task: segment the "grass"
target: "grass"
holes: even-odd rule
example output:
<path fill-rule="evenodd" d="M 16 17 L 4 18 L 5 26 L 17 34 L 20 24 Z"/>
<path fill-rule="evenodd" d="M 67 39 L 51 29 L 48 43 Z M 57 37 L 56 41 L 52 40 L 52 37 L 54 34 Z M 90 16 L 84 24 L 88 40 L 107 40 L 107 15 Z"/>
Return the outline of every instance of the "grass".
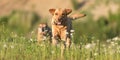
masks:
<path fill-rule="evenodd" d="M 29 38 L 29 39 L 22 35 L 18 35 L 14 33 L 16 32 L 9 32 L 6 28 L 4 31 L 4 27 L 3 29 L 0 29 L 1 33 L 2 31 L 4 36 L 0 35 L 0 60 L 120 60 L 120 38 L 118 37 L 112 38 L 114 39 L 109 39 L 103 42 L 102 41 L 97 39 L 93 37 L 92 39 L 85 37 L 87 36 L 82 36 L 82 39 L 85 41 L 82 41 L 77 44 L 72 43 L 71 47 L 68 51 L 66 48 L 64 55 L 62 57 L 61 54 L 60 44 L 57 45 L 57 47 L 55 47 L 50 44 L 46 41 L 45 41 L 38 45 L 34 36 L 33 35 L 35 35 L 35 33 L 33 33 L 33 34 L 31 38 Z M 4 35 L 5 34 L 7 35 Z"/>
<path fill-rule="evenodd" d="M 24 43 L 23 41 L 23 43 L 7 42 L 1 42 L 0 45 L 1 49 L 0 52 L 0 56 L 1 60 L 19 60 L 17 59 L 22 60 L 34 60 L 32 59 L 37 60 L 92 60 L 90 59 L 97 60 L 118 60 L 120 59 L 119 55 L 120 57 L 120 47 L 116 42 L 115 45 L 111 42 L 109 46 L 107 46 L 106 44 L 100 43 L 99 45 L 99 42 L 87 43 L 85 45 L 81 44 L 83 45 L 75 45 L 73 44 L 70 49 L 71 50 L 66 50 L 63 56 L 62 58 L 60 54 L 60 49 L 59 45 L 58 47 L 52 47 L 52 46 L 45 43 L 38 45 L 36 43 L 28 42 Z"/>

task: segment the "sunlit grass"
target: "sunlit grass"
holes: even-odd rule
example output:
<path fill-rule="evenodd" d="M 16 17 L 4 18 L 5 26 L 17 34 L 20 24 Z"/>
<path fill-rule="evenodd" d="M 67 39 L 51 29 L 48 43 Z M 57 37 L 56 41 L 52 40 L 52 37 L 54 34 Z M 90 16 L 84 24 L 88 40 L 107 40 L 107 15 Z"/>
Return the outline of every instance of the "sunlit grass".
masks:
<path fill-rule="evenodd" d="M 5 40 L 11 38 L 11 36 L 7 36 L 7 37 L 1 40 L 0 41 L 0 59 L 3 60 L 19 60 L 17 59 L 22 60 L 118 60 L 120 59 L 119 55 L 120 57 L 120 38 L 118 37 L 112 38 L 114 39 L 109 39 L 103 42 L 102 42 L 99 40 L 94 40 L 94 38 L 90 41 L 92 42 L 88 42 L 88 40 L 85 41 L 87 42 L 80 42 L 80 44 L 78 44 L 72 43 L 71 47 L 68 51 L 66 48 L 64 55 L 62 57 L 61 54 L 61 50 L 60 48 L 61 44 L 58 44 L 57 47 L 55 47 L 50 44 L 46 41 L 42 42 L 41 44 L 37 44 L 36 39 L 34 38 L 27 39 L 26 37 L 17 35 L 18 36 L 13 36 L 15 37 L 11 39 L 13 40 Z M 85 38 L 83 39 L 89 39 L 87 38 L 83 37 Z M 12 31 L 11 34 L 13 33 Z"/>

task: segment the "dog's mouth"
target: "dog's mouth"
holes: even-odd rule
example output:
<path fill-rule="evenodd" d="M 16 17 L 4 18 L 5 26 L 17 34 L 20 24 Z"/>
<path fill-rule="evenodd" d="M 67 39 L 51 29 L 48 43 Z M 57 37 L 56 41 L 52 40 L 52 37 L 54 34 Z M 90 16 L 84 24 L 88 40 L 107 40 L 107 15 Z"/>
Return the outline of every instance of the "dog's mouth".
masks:
<path fill-rule="evenodd" d="M 63 23 L 59 22 L 53 22 L 57 25 L 61 25 Z"/>
<path fill-rule="evenodd" d="M 61 21 L 54 21 L 54 24 L 59 25 L 63 24 L 62 23 Z"/>
<path fill-rule="evenodd" d="M 61 22 L 57 22 L 58 25 L 61 25 Z"/>
<path fill-rule="evenodd" d="M 64 18 L 56 19 L 54 21 L 55 26 L 56 25 L 60 25 L 64 24 L 64 23 L 66 19 L 65 16 Z"/>

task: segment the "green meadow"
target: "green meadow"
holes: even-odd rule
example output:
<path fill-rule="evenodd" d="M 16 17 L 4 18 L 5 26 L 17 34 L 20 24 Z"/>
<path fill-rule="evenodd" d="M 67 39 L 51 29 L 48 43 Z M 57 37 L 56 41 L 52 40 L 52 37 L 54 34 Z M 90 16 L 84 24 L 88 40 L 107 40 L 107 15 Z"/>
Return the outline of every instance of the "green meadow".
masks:
<path fill-rule="evenodd" d="M 109 8 L 111 9 L 107 11 L 107 18 L 104 11 L 105 7 L 110 5 L 111 7 L 110 1 L 108 0 L 102 0 L 101 4 L 100 1 L 96 1 L 96 4 L 84 11 L 80 11 L 80 13 L 85 13 L 87 16 L 83 18 L 78 19 L 72 22 L 73 24 L 74 33 L 72 35 L 71 33 L 72 39 L 72 43 L 70 48 L 65 50 L 64 55 L 61 55 L 61 41 L 56 47 L 51 45 L 47 40 L 43 41 L 41 44 L 37 44 L 37 38 L 36 40 L 37 34 L 37 28 L 39 23 L 43 22 L 47 22 L 50 27 L 51 27 L 50 23 L 48 21 L 51 20 L 46 17 L 47 18 L 42 18 L 37 14 L 34 12 L 29 12 L 25 11 L 17 10 L 12 11 L 9 15 L 4 16 L 0 16 L 0 60 L 120 60 L 120 5 L 119 3 L 120 1 L 116 0 L 113 1 L 111 0 L 114 4 L 112 6 L 114 5 L 114 7 L 116 6 L 115 4 L 118 4 L 118 9 L 116 11 L 115 8 Z M 73 3 L 74 10 L 76 10 L 78 8 L 77 3 L 75 0 L 71 0 Z M 100 7 L 101 9 L 98 8 L 98 9 L 95 7 Z M 103 13 L 100 15 L 98 14 Z M 105 5 L 107 6 L 104 6 Z"/>

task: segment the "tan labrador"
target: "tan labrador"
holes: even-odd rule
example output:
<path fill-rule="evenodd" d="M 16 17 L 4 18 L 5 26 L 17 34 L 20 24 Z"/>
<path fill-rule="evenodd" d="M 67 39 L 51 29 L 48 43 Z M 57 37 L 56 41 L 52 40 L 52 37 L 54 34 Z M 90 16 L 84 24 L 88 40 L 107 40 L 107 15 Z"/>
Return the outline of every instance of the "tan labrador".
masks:
<path fill-rule="evenodd" d="M 66 47 L 70 47 L 71 43 L 71 38 L 70 34 L 71 34 L 70 30 L 72 29 L 72 20 L 82 17 L 87 16 L 84 14 L 75 14 L 71 16 L 67 16 L 72 12 L 72 9 L 64 9 L 58 8 L 60 9 L 49 9 L 49 11 L 52 15 L 52 23 L 51 21 L 52 27 L 52 44 L 55 45 L 59 42 L 57 41 L 60 40 L 64 42 L 64 46 L 63 49 Z"/>

